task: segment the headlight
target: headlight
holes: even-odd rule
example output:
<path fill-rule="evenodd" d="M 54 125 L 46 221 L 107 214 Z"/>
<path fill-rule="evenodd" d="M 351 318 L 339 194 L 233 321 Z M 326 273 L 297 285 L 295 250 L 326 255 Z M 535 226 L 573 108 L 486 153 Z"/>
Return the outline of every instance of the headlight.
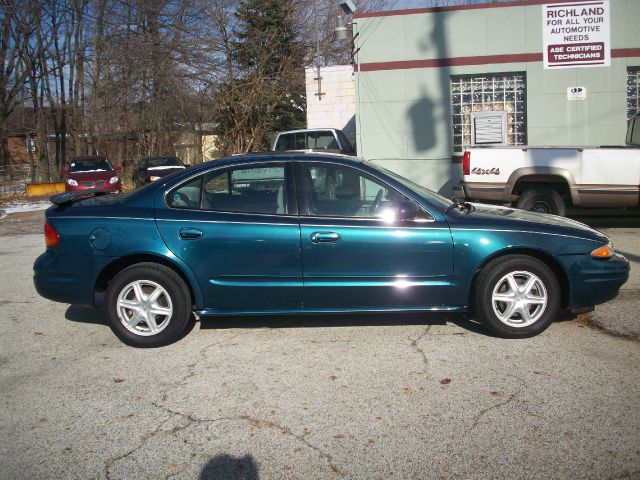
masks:
<path fill-rule="evenodd" d="M 110 184 L 114 184 L 118 182 L 119 181 L 119 177 L 118 176 L 114 176 L 110 178 L 109 182 Z"/>
<path fill-rule="evenodd" d="M 78 186 L 78 184 L 76 180 L 72 179 L 67 179 L 67 181 L 68 185 L 73 186 Z"/>
<path fill-rule="evenodd" d="M 592 258 L 603 259 L 607 259 L 613 257 L 614 251 L 611 241 L 609 243 L 594 250 L 590 254 Z"/>
<path fill-rule="evenodd" d="M 160 176 L 151 176 L 150 175 L 149 180 L 152 182 L 157 180 L 161 178 Z"/>

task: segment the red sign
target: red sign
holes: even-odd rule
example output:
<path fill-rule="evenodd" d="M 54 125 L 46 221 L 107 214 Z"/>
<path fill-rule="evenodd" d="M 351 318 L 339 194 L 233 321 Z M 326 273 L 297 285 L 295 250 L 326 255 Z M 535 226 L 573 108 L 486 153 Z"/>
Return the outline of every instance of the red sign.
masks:
<path fill-rule="evenodd" d="M 604 63 L 605 57 L 605 49 L 604 42 L 597 42 L 593 43 L 585 43 L 548 45 L 547 50 L 548 59 L 550 64 L 565 64 L 570 63 L 575 65 L 584 64 L 588 64 L 599 61 Z"/>

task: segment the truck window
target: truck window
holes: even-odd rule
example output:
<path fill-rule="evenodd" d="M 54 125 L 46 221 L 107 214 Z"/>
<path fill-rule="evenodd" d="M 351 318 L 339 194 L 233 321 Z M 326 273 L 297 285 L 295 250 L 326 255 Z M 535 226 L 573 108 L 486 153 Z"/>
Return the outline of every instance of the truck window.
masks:
<path fill-rule="evenodd" d="M 322 131 L 317 133 L 316 131 L 315 146 L 309 148 L 325 149 L 329 149 L 338 150 L 339 148 L 336 139 L 331 131 Z"/>
<path fill-rule="evenodd" d="M 632 118 L 629 122 L 626 141 L 627 145 L 640 146 L 640 117 L 637 116 Z"/>
<path fill-rule="evenodd" d="M 283 134 L 279 135 L 277 142 L 274 149 L 276 151 L 284 151 L 291 150 L 295 149 L 295 134 L 291 133 L 287 134 Z"/>
<path fill-rule="evenodd" d="M 307 145 L 307 133 L 305 132 L 299 132 L 295 134 L 295 144 L 293 148 L 293 149 L 298 150 L 303 150 L 308 148 Z"/>
<path fill-rule="evenodd" d="M 341 144 L 342 148 L 342 152 L 348 155 L 353 155 L 355 152 L 353 147 L 350 143 L 346 136 L 341 130 L 337 130 L 337 134 Z"/>

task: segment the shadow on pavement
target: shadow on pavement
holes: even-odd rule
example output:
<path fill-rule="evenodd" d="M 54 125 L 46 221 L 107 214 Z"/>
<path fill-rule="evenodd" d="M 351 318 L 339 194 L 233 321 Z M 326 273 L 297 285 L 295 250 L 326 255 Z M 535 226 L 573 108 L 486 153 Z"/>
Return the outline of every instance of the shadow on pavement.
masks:
<path fill-rule="evenodd" d="M 612 214 L 590 215 L 581 214 L 577 212 L 575 215 L 569 215 L 570 218 L 595 228 L 636 228 L 640 227 L 640 215 L 637 213 L 629 215 Z"/>
<path fill-rule="evenodd" d="M 617 250 L 617 252 L 625 256 L 629 261 L 633 262 L 640 263 L 640 255 L 635 254 L 620 250 Z"/>
<path fill-rule="evenodd" d="M 322 314 L 259 315 L 230 315 L 201 317 L 200 328 L 205 329 L 279 328 L 326 328 L 349 327 L 402 326 L 422 325 L 426 326 L 435 325 L 444 325 L 448 322 L 471 332 L 487 336 L 494 336 L 482 325 L 467 314 L 462 313 L 420 312 L 388 312 L 386 313 L 356 313 L 344 314 L 340 313 Z"/>
<path fill-rule="evenodd" d="M 108 325 L 107 319 L 103 310 L 99 308 L 94 308 L 78 305 L 70 305 L 65 314 L 65 318 L 71 321 L 80 323 L 99 324 Z"/>
<path fill-rule="evenodd" d="M 420 326 L 443 325 L 450 323 L 469 332 L 489 337 L 498 338 L 486 328 L 469 313 L 435 312 L 390 312 L 368 313 L 289 314 L 237 315 L 204 316 L 200 318 L 200 329 L 208 330 L 275 328 L 327 328 L 350 327 L 403 326 Z M 77 323 L 100 324 L 109 326 L 109 322 L 103 309 L 70 304 L 65 314 L 66 319 Z M 577 316 L 566 310 L 561 310 L 554 323 L 576 320 Z M 192 314 L 186 328 L 177 341 L 187 336 L 196 326 L 196 317 Z"/>
<path fill-rule="evenodd" d="M 95 324 L 104 325 L 110 327 L 108 318 L 103 308 L 96 308 L 80 305 L 69 305 L 65 313 L 65 318 L 70 321 L 80 323 Z M 178 341 L 188 335 L 194 328 L 196 323 L 195 314 L 191 314 L 185 329 L 176 341 Z"/>
<path fill-rule="evenodd" d="M 220 454 L 210 459 L 203 468 L 199 476 L 199 480 L 259 480 L 258 467 L 251 455 L 246 455 L 243 457 L 235 457 L 225 454 Z"/>

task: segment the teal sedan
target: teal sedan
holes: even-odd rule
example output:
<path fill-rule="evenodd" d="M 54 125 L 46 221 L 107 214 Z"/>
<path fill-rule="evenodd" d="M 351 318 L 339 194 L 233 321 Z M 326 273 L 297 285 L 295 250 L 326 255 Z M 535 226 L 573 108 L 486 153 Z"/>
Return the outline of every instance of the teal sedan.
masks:
<path fill-rule="evenodd" d="M 510 338 L 531 337 L 546 329 L 562 309 L 580 313 L 615 297 L 629 275 L 629 261 L 615 252 L 608 237 L 578 222 L 559 217 L 513 209 L 452 201 L 377 165 L 351 157 L 313 153 L 277 154 L 250 154 L 211 162 L 172 174 L 125 195 L 103 195 L 99 192 L 71 192 L 52 197 L 53 206 L 46 211 L 45 233 L 46 251 L 34 263 L 34 286 L 43 297 L 59 302 L 90 305 L 104 304 L 114 334 L 130 345 L 145 347 L 165 345 L 180 338 L 194 312 L 199 316 L 345 312 L 470 311 L 496 335 Z"/>

